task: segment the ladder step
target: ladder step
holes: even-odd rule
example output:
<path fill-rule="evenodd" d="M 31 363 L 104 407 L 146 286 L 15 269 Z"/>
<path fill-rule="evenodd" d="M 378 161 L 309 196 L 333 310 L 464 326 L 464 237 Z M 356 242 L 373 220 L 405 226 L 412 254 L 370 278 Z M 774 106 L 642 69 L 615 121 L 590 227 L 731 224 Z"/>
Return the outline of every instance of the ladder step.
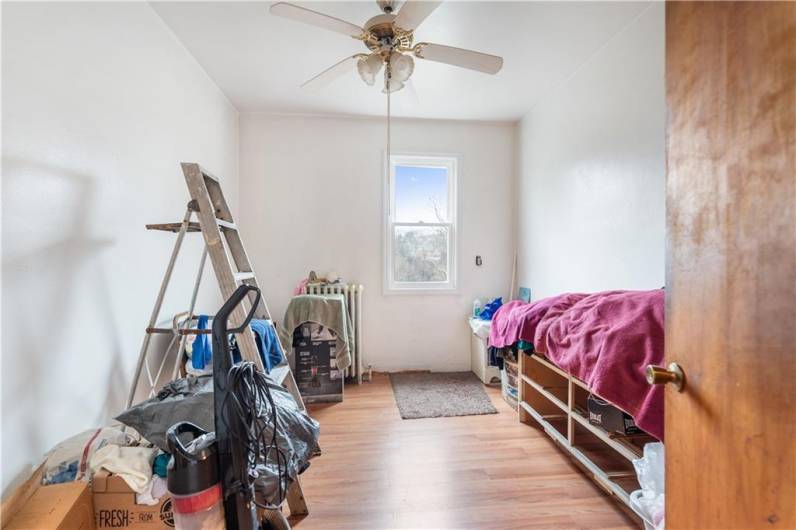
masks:
<path fill-rule="evenodd" d="M 234 273 L 234 275 L 235 281 L 239 281 L 238 282 L 250 279 L 254 279 L 256 277 L 255 276 L 254 272 L 237 272 L 239 273 Z"/>
<path fill-rule="evenodd" d="M 213 330 L 209 329 L 181 329 L 177 330 L 177 335 L 194 335 L 211 334 Z M 175 330 L 171 328 L 159 328 L 149 327 L 145 330 L 147 334 L 174 334 Z"/>
<path fill-rule="evenodd" d="M 216 221 L 219 227 L 230 230 L 237 230 L 237 227 L 235 223 L 227 221 L 220 219 L 217 218 Z"/>
<path fill-rule="evenodd" d="M 162 223 L 160 224 L 149 224 L 145 225 L 148 230 L 152 230 L 167 231 L 176 233 L 180 231 L 182 223 Z M 229 230 L 237 230 L 237 227 L 235 223 L 220 219 L 216 219 L 218 226 L 221 228 Z M 188 227 L 187 232 L 201 232 L 201 228 L 199 222 L 190 222 Z"/>
<path fill-rule="evenodd" d="M 180 231 L 182 223 L 162 223 L 160 224 L 149 224 L 145 225 L 148 230 L 152 230 L 167 231 L 175 233 Z M 216 219 L 218 226 L 223 229 L 232 230 L 237 230 L 237 227 L 235 223 L 220 219 Z M 201 232 L 201 225 L 197 222 L 190 222 L 188 227 L 187 232 Z"/>
<path fill-rule="evenodd" d="M 145 229 L 152 230 L 167 231 L 169 232 L 178 233 L 182 227 L 182 223 L 163 223 L 161 224 L 147 224 Z M 199 222 L 190 222 L 187 229 L 187 232 L 201 232 L 201 228 Z"/>

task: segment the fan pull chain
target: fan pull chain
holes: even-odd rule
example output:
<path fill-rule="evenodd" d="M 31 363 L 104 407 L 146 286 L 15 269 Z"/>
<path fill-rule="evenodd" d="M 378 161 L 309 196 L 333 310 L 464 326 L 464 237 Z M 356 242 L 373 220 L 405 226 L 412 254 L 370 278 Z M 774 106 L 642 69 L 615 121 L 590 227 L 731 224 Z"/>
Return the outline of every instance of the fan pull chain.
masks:
<path fill-rule="evenodd" d="M 391 149 L 391 95 L 389 91 L 389 63 L 388 63 L 385 70 L 386 77 L 385 82 L 387 89 L 387 138 L 386 173 L 388 189 L 392 178 Z M 389 205 L 391 201 L 387 201 L 388 216 L 392 215 Z"/>
<path fill-rule="evenodd" d="M 387 152 L 388 168 L 391 161 L 391 94 L 392 93 L 388 92 L 387 97 Z"/>

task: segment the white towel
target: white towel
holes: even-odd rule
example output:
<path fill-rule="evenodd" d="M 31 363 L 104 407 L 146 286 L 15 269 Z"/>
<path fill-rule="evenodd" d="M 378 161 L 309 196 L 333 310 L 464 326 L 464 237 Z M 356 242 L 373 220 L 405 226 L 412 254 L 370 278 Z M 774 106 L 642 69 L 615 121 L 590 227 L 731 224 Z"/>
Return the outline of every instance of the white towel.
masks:
<path fill-rule="evenodd" d="M 137 493 L 142 493 L 146 491 L 152 478 L 152 464 L 157 452 L 157 448 L 131 447 L 123 447 L 111 444 L 97 450 L 91 458 L 89 465 L 93 474 L 103 468 L 122 477 L 131 489 Z"/>
<path fill-rule="evenodd" d="M 147 488 L 143 493 L 136 494 L 136 504 L 153 506 L 158 504 L 162 496 L 168 493 L 167 488 L 167 481 L 159 476 L 154 475 Z"/>

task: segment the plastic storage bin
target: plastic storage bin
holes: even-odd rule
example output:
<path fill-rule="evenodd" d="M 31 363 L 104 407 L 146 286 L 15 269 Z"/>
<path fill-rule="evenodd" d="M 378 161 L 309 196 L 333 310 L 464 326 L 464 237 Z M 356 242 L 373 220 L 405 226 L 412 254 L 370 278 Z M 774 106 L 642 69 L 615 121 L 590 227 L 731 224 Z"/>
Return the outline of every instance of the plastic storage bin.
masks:
<path fill-rule="evenodd" d="M 518 387 L 518 377 L 519 371 L 518 364 L 511 362 L 507 360 L 504 360 L 504 369 L 506 373 L 507 383 L 508 385 L 516 390 Z"/>
<path fill-rule="evenodd" d="M 510 384 L 511 377 L 506 368 L 509 364 L 504 363 L 504 369 L 500 371 L 501 381 L 501 391 L 503 399 L 511 406 L 516 409 L 518 407 L 519 395 L 518 388 L 516 385 L 516 374 L 514 377 L 514 385 Z"/>

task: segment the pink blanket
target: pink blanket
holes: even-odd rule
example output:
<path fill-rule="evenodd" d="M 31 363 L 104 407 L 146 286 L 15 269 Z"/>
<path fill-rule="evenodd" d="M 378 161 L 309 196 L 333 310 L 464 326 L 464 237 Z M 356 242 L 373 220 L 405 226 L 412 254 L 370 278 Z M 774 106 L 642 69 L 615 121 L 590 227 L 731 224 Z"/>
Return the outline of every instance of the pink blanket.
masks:
<path fill-rule="evenodd" d="M 533 343 L 535 349 L 567 372 L 586 382 L 595 393 L 632 415 L 639 427 L 663 441 L 663 389 L 659 386 L 650 386 L 645 381 L 644 372 L 648 364 L 662 365 L 664 353 L 664 290 L 649 291 L 609 291 L 589 295 L 568 293 L 529 304 L 521 302 L 511 302 L 500 308 L 493 319 L 490 344 L 497 347 L 507 346 L 521 340 Z"/>
<path fill-rule="evenodd" d="M 537 327 L 545 320 L 560 316 L 562 312 L 578 301 L 589 295 L 574 293 L 567 293 L 530 303 L 515 300 L 502 305 L 493 316 L 489 339 L 489 345 L 499 348 L 510 346 L 521 340 L 534 344 Z M 550 324 L 546 322 L 544 328 Z"/>

